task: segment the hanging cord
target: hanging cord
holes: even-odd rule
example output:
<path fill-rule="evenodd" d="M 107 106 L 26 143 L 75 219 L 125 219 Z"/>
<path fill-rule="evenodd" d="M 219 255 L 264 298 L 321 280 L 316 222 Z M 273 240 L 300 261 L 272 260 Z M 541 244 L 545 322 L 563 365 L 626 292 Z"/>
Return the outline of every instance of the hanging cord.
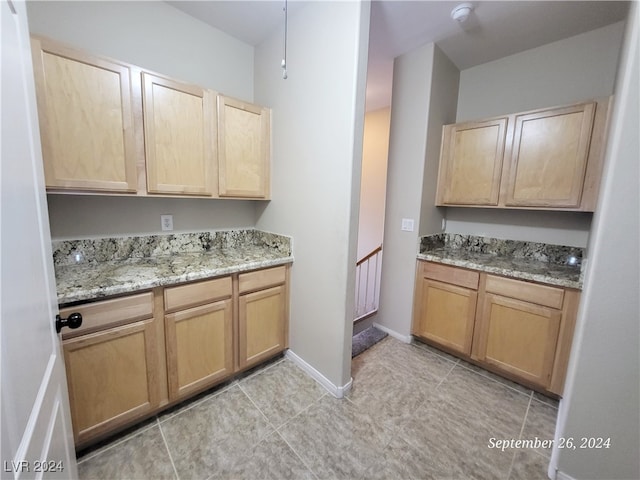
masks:
<path fill-rule="evenodd" d="M 284 25 L 284 53 L 283 58 L 281 64 L 283 70 L 282 75 L 282 79 L 288 79 L 286 62 L 287 56 L 287 37 L 288 31 L 287 33 L 288 27 L 288 0 L 285 0 L 284 9 L 283 7 L 285 20 Z"/>

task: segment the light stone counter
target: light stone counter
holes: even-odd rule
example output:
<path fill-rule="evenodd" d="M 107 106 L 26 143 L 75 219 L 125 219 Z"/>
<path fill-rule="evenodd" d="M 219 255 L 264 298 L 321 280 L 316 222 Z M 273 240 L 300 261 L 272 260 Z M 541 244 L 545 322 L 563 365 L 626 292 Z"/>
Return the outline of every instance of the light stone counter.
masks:
<path fill-rule="evenodd" d="M 63 305 L 75 302 L 93 300 L 114 295 L 131 293 L 159 286 L 169 285 L 290 263 L 294 260 L 291 253 L 291 238 L 250 229 L 246 230 L 153 236 L 61 241 L 53 243 L 54 262 L 59 305 Z"/>
<path fill-rule="evenodd" d="M 583 249 L 579 248 L 528 242 L 505 240 L 483 237 L 449 234 L 439 234 L 421 237 L 420 251 L 417 256 L 418 259 L 471 269 L 518 279 L 534 281 L 552 285 L 578 289 L 582 288 Z"/>

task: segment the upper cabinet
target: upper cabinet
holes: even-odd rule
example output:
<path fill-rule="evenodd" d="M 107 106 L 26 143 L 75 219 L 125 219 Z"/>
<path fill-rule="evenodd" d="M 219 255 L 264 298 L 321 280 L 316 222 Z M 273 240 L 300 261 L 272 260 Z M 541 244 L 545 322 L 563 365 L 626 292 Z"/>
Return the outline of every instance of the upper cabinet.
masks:
<path fill-rule="evenodd" d="M 175 80 L 128 64 L 84 53 L 49 40 L 33 37 L 32 47 L 46 183 L 48 192 L 71 193 L 129 194 L 143 196 L 182 196 L 216 198 L 268 199 L 270 194 L 270 110 L 223 96 L 209 89 Z"/>
<path fill-rule="evenodd" d="M 180 83 L 173 80 L 143 72 L 143 101 L 147 189 L 149 193 L 181 194 L 190 195 L 213 195 L 212 178 L 215 155 L 215 93 L 200 87 Z"/>
<path fill-rule="evenodd" d="M 519 113 L 488 120 L 444 126 L 436 204 L 443 206 L 468 206 L 593 211 L 602 168 L 602 158 L 609 103 L 608 99 L 587 102 L 569 106 Z"/>
<path fill-rule="evenodd" d="M 270 145 L 270 110 L 220 95 L 218 95 L 219 196 L 225 197 L 268 198 L 270 186 L 269 171 Z"/>
<path fill-rule="evenodd" d="M 500 118 L 483 122 L 472 122 L 446 126 L 443 133 L 442 156 L 439 185 L 441 187 L 442 203 L 447 204 L 478 205 L 497 205 L 498 203 L 505 141 L 507 118 Z"/>
<path fill-rule="evenodd" d="M 581 199 L 589 152 L 596 102 L 590 102 L 570 107 L 548 110 L 527 114 L 515 115 L 514 124 L 513 144 L 508 165 L 508 187 L 505 202 L 506 206 L 529 206 L 579 208 Z"/>
<path fill-rule="evenodd" d="M 133 107 L 131 95 L 131 72 L 128 66 L 75 51 L 41 39 L 33 39 L 32 49 L 46 184 L 48 188 L 64 190 L 84 190 L 110 192 L 136 192 L 136 160 L 133 124 Z"/>

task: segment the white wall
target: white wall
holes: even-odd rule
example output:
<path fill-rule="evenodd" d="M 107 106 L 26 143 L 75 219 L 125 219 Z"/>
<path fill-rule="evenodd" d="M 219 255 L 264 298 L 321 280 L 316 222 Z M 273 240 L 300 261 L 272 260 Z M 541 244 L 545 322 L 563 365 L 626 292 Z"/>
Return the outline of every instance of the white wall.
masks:
<path fill-rule="evenodd" d="M 342 2 L 311 2 L 289 18 L 287 55 L 288 80 L 281 78 L 282 32 L 278 32 L 256 49 L 255 101 L 272 106 L 273 197 L 270 203 L 258 207 L 257 227 L 292 236 L 295 260 L 292 267 L 290 322 L 290 349 L 336 387 L 344 387 L 350 380 L 351 329 L 353 323 L 358 202 L 361 164 L 370 3 L 346 1 Z"/>
<path fill-rule="evenodd" d="M 479 119 L 502 114 L 571 103 L 613 94 L 618 57 L 625 23 L 619 22 L 614 24 L 465 70 L 461 72 L 456 122 Z M 579 213 L 538 212 L 534 213 L 458 208 L 448 208 L 446 212 L 447 224 L 446 231 L 450 233 L 471 234 L 518 240 L 530 240 L 549 243 L 585 247 L 588 240 L 591 216 Z"/>
<path fill-rule="evenodd" d="M 640 335 L 639 269 L 640 221 L 639 169 L 640 145 L 638 134 L 640 130 L 640 99 L 638 93 L 640 82 L 640 10 L 637 3 L 632 8 L 617 87 L 606 169 L 589 247 L 591 252 L 572 350 L 564 399 L 560 403 L 556 437 L 575 438 L 578 445 L 582 437 L 611 437 L 611 448 L 597 449 L 553 450 L 550 472 L 553 476 L 557 467 L 561 478 L 588 479 L 640 479 L 640 371 L 639 367 Z"/>
<path fill-rule="evenodd" d="M 162 1 L 51 1 L 27 1 L 30 32 L 36 34 L 43 35 L 72 45 L 95 54 L 103 55 L 167 75 L 183 81 L 190 82 L 248 101 L 253 101 L 253 47 L 182 12 Z"/>
<path fill-rule="evenodd" d="M 442 215 L 429 198 L 435 189 L 438 156 L 442 124 L 453 121 L 455 113 L 455 99 L 457 95 L 458 71 L 435 44 L 428 44 L 395 59 L 393 88 L 387 188 L 387 196 L 380 300 L 378 314 L 374 316 L 374 322 L 407 339 L 410 331 L 416 259 L 419 234 L 427 230 L 440 231 Z M 413 232 L 401 231 L 402 218 L 415 219 L 415 228 Z"/>
<path fill-rule="evenodd" d="M 382 244 L 384 232 L 384 218 L 386 187 L 386 180 L 389 139 L 390 117 L 391 113 L 390 107 L 380 109 L 366 113 L 364 124 L 363 151 L 360 198 L 357 259 L 362 258 Z"/>
<path fill-rule="evenodd" d="M 436 44 L 434 51 L 432 79 L 428 115 L 428 122 L 426 136 L 426 147 L 419 230 L 420 236 L 441 232 L 444 209 L 435 207 L 435 203 L 442 133 L 442 125 L 454 122 L 457 102 L 460 71 Z"/>
<path fill-rule="evenodd" d="M 49 37 L 95 54 L 107 56 L 249 101 L 253 100 L 253 72 L 254 48 L 185 14 L 161 1 L 56 2 L 29 2 L 27 4 L 31 33 Z M 117 197 L 85 197 L 48 195 L 52 238 L 72 238 L 118 234 L 142 234 L 159 232 L 160 214 L 173 213 L 175 230 L 192 231 L 255 225 L 255 202 L 188 199 L 152 199 Z"/>
<path fill-rule="evenodd" d="M 620 47 L 624 30 L 624 22 L 618 22 L 611 25 L 558 41 L 461 71 L 456 122 L 460 122 L 527 110 L 570 103 L 612 94 L 614 85 Z"/>
<path fill-rule="evenodd" d="M 579 247 L 583 248 L 587 246 L 592 217 L 592 213 L 582 212 L 554 212 L 527 210 L 503 210 L 452 208 L 446 208 L 446 233 L 468 234 L 521 241 L 529 241 Z"/>
<path fill-rule="evenodd" d="M 168 234 L 161 230 L 160 214 L 173 214 L 174 232 L 195 232 L 215 229 L 252 228 L 255 224 L 255 208 L 252 201 L 238 200 L 182 199 L 138 197 L 130 198 L 119 196 L 114 197 L 66 195 L 50 194 L 48 200 L 51 235 L 54 240 L 122 236 L 130 234 Z"/>

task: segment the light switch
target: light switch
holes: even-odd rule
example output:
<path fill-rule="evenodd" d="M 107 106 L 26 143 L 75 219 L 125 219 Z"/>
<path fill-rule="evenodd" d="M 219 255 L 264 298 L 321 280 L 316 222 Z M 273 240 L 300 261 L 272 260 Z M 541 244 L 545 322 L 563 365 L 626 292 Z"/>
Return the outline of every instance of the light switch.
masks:
<path fill-rule="evenodd" d="M 414 231 L 414 221 L 413 219 L 403 218 L 402 221 L 401 226 L 401 230 L 403 231 L 407 231 L 411 232 Z"/>

